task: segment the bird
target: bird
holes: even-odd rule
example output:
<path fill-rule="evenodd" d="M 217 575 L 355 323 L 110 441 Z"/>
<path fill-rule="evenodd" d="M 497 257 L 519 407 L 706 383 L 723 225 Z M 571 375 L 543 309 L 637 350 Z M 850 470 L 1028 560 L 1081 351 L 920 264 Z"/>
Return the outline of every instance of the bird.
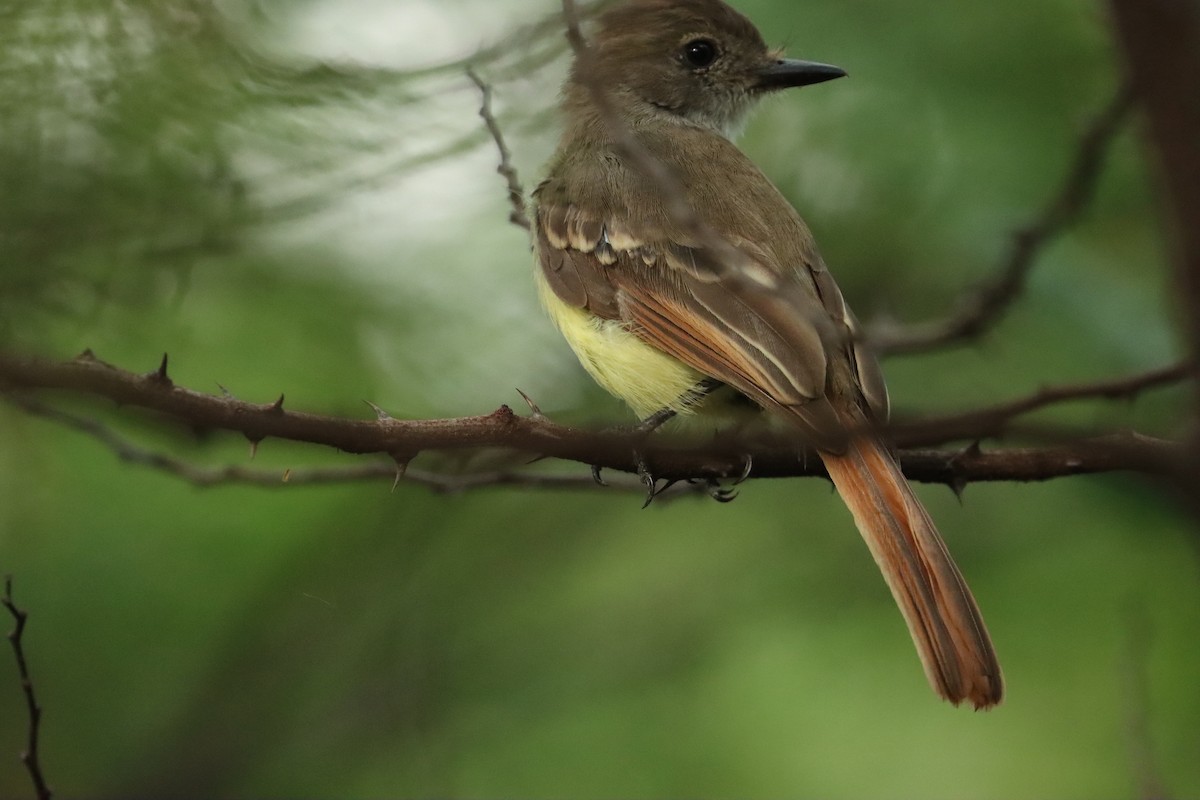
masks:
<path fill-rule="evenodd" d="M 753 22 L 722 0 L 628 0 L 599 14 L 589 44 L 578 48 L 561 93 L 563 133 L 531 202 L 537 290 L 542 304 L 590 376 L 652 426 L 674 416 L 710 413 L 721 394 L 758 406 L 770 419 L 812 442 L 899 606 L 932 689 L 946 701 L 987 709 L 1000 703 L 1004 692 L 1001 668 L 977 604 L 929 514 L 912 490 L 879 430 L 889 415 L 889 400 L 882 373 L 803 219 L 768 178 L 733 142 L 751 109 L 767 94 L 844 77 L 845 71 L 829 64 L 787 58 L 767 44 Z"/>

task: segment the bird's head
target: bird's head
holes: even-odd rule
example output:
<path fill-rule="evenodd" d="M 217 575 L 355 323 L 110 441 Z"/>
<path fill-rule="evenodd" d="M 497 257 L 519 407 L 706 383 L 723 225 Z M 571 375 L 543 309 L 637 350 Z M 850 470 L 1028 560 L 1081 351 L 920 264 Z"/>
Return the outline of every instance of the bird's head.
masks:
<path fill-rule="evenodd" d="M 757 28 L 748 19 L 721 0 L 631 0 L 601 14 L 592 43 L 591 74 L 583 75 L 578 60 L 573 68 L 572 81 L 581 86 L 590 82 L 626 102 L 643 103 L 647 109 L 674 115 L 725 134 L 737 128 L 758 97 L 781 88 L 805 86 L 844 76 L 845 71 L 832 65 L 783 58 L 779 52 L 768 48 Z"/>

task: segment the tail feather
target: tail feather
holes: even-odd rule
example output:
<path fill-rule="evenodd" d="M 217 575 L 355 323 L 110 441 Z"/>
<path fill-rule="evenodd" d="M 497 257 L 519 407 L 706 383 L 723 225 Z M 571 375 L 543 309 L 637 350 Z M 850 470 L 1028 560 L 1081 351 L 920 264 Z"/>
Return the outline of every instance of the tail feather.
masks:
<path fill-rule="evenodd" d="M 1001 670 L 978 607 L 930 517 L 913 492 L 890 453 L 876 438 L 858 436 L 849 440 L 845 453 L 820 453 L 828 471 L 893 594 L 909 628 L 931 686 L 940 695 L 954 704 L 969 699 L 977 710 L 994 706 L 1002 700 L 1003 688 Z"/>

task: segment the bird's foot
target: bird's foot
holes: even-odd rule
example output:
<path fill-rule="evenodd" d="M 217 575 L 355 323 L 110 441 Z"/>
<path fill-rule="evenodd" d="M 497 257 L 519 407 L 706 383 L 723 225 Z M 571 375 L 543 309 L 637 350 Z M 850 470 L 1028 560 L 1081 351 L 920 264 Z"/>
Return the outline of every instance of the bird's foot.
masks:
<path fill-rule="evenodd" d="M 635 426 L 614 426 L 606 429 L 603 433 L 640 439 L 644 439 L 676 415 L 676 411 L 670 408 L 663 408 L 640 421 Z M 635 462 L 637 467 L 637 473 L 642 482 L 648 484 L 648 497 L 643 507 L 647 506 L 660 491 L 654 491 L 657 480 L 650 473 L 641 454 L 634 449 Z M 603 468 L 599 465 L 591 465 L 591 471 L 593 479 L 599 486 L 608 486 L 601 474 Z"/>
<path fill-rule="evenodd" d="M 740 472 L 735 478 L 730 486 L 725 486 L 721 483 L 721 479 L 710 477 L 688 480 L 691 485 L 703 485 L 708 496 L 717 502 L 724 503 L 732 502 L 740 494 L 736 488 L 750 476 L 753 466 L 753 460 L 751 454 L 744 454 L 742 468 Z"/>

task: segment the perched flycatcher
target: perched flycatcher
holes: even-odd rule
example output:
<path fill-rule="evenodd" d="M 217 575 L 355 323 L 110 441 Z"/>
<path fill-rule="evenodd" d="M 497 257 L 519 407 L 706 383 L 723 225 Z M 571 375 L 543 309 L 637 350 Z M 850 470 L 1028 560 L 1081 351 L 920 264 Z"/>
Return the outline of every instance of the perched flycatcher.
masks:
<path fill-rule="evenodd" d="M 538 285 L 545 306 L 589 374 L 645 418 L 704 410 L 704 398 L 717 384 L 741 395 L 810 436 L 903 613 L 932 688 L 954 705 L 968 699 L 977 709 L 996 705 L 1002 698 L 1001 670 L 976 603 L 938 533 L 886 446 L 871 429 L 888 414 L 887 392 L 877 365 L 856 334 L 855 321 L 802 219 L 766 177 L 729 139 L 756 100 L 771 91 L 826 81 L 846 73 L 829 65 L 786 59 L 769 49 L 751 22 L 720 0 L 632 0 L 601 15 L 586 63 L 577 58 L 562 93 L 565 130 L 546 177 L 534 193 Z M 658 181 L 645 170 L 647 156 L 662 166 Z M 729 269 L 741 270 L 749 279 L 730 282 Z M 631 141 L 641 150 L 642 161 L 631 157 Z M 747 282 L 769 289 L 745 291 Z M 680 198 L 691 213 L 680 214 Z"/>

